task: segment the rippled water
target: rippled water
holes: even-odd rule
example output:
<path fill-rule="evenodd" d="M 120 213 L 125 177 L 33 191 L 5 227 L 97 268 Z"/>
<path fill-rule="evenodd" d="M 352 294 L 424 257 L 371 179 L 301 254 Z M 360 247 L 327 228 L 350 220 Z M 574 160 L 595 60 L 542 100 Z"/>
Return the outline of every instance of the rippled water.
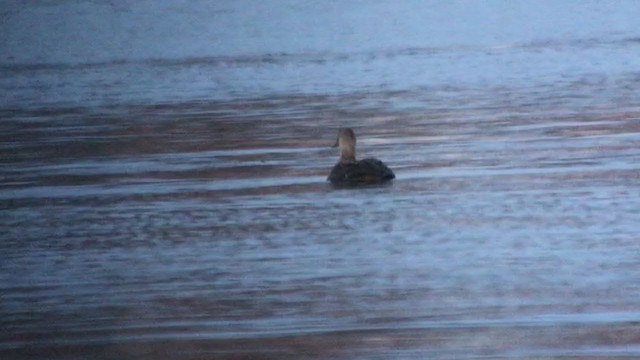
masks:
<path fill-rule="evenodd" d="M 0 357 L 5 358 L 283 359 L 640 358 L 640 252 L 638 247 L 640 134 L 640 44 L 635 27 L 636 2 L 594 7 L 583 2 L 556 4 L 580 21 L 530 5 L 509 6 L 495 1 L 471 10 L 463 3 L 334 4 L 314 3 L 308 8 L 276 1 L 278 23 L 260 15 L 271 8 L 171 2 L 169 7 L 123 2 L 121 6 L 67 1 L 9 6 L 3 14 L 5 35 L 0 101 L 0 252 Z M 398 176 L 391 186 L 333 190 L 324 180 L 338 156 L 330 146 L 342 125 L 356 129 L 360 156 L 379 156 Z M 42 27 L 62 25 L 58 33 L 17 31 L 35 21 Z M 528 13 L 539 33 L 532 34 L 511 17 Z M 75 34 L 90 20 L 97 20 L 94 36 Z M 40 50 L 34 39 L 44 39 L 64 49 Z M 455 14 L 447 33 L 441 14 Z M 150 20 L 169 14 L 176 15 L 164 25 Z M 383 36 L 370 39 L 376 18 Z M 124 33 L 127 26 L 132 40 L 115 45 Z M 66 30 L 76 43 L 58 42 Z M 393 18 L 407 22 L 395 34 Z M 68 21 L 58 23 L 59 13 L 71 14 Z M 484 14 L 505 17 L 486 23 Z M 111 35 L 99 32 L 109 25 L 115 30 Z M 480 34 L 463 26 L 474 23 Z M 332 20 L 339 30 L 326 30 Z M 157 39 L 167 33 L 165 47 Z M 427 18 L 439 26 L 422 25 Z M 102 47 L 89 40 L 104 39 Z"/>

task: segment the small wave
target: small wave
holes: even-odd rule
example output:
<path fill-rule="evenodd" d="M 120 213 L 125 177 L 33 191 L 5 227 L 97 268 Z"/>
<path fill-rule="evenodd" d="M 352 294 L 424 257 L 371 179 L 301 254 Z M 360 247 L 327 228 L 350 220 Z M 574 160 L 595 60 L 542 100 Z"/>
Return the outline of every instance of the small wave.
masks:
<path fill-rule="evenodd" d="M 139 65 L 163 67 L 214 66 L 250 66 L 273 65 L 295 63 L 326 64 L 362 60 L 388 59 L 398 57 L 432 56 L 445 55 L 455 53 L 480 53 L 515 50 L 565 49 L 590 48 L 605 46 L 619 46 L 640 45 L 640 37 L 627 37 L 629 38 L 608 39 L 586 38 L 562 40 L 554 39 L 544 39 L 521 43 L 478 45 L 461 45 L 441 47 L 412 47 L 379 49 L 349 52 L 316 52 L 251 54 L 232 56 L 200 56 L 177 58 L 116 59 L 107 61 L 68 63 L 27 62 L 23 63 L 11 62 L 0 63 L 0 71 L 9 72 L 29 72 L 34 71 L 84 69 L 119 66 L 135 66 Z"/>

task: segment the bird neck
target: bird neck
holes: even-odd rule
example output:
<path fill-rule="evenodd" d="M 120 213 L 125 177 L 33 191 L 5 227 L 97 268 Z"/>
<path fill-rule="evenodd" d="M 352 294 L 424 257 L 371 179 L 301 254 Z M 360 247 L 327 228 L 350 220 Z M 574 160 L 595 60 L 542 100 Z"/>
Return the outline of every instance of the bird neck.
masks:
<path fill-rule="evenodd" d="M 341 151 L 340 162 L 343 163 L 351 163 L 356 161 L 355 152 L 355 146 L 346 144 L 341 144 Z"/>

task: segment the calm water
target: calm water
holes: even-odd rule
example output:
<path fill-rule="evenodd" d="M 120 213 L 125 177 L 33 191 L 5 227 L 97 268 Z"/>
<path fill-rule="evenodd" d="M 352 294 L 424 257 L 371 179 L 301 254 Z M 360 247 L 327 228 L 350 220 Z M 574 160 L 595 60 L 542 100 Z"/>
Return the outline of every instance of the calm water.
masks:
<path fill-rule="evenodd" d="M 159 359 L 285 359 L 640 358 L 640 168 L 640 4 L 636 2 L 381 2 L 151 2 L 68 1 L 0 1 L 0 228 L 0 356 L 4 359 Z M 352 126 L 359 137 L 359 155 L 381 157 L 398 175 L 392 186 L 336 191 L 324 181 L 338 154 L 330 146 L 339 127 Z"/>

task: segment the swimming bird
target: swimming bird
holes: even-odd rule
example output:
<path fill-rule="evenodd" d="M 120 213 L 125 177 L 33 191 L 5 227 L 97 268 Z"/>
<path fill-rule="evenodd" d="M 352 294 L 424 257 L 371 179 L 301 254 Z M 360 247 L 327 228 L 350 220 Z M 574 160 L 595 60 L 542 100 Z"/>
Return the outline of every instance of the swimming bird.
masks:
<path fill-rule="evenodd" d="M 339 147 L 340 151 L 340 157 L 339 161 L 333 168 L 327 179 L 335 186 L 342 187 L 350 187 L 362 185 L 383 184 L 395 178 L 395 174 L 380 160 L 373 158 L 366 158 L 357 162 L 355 149 L 356 145 L 356 138 L 352 129 L 348 128 L 343 128 L 339 130 L 337 140 L 333 147 Z"/>

